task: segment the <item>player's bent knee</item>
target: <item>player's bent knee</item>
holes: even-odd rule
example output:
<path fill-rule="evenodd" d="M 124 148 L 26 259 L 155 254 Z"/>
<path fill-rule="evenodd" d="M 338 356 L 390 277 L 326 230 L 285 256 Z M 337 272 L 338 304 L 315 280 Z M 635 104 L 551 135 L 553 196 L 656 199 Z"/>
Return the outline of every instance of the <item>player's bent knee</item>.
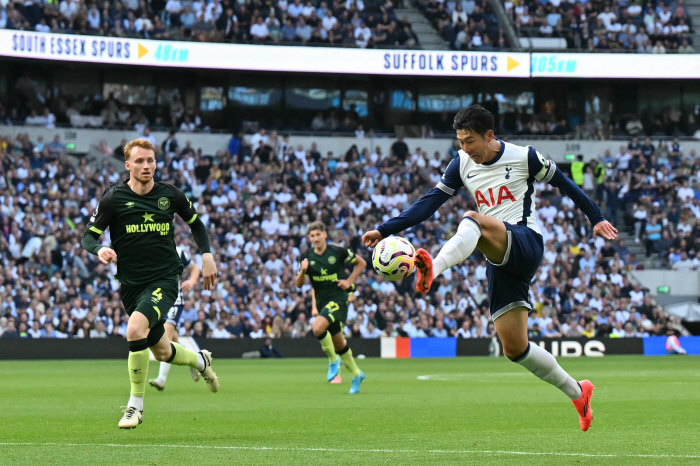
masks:
<path fill-rule="evenodd" d="M 502 342 L 504 355 L 512 361 L 518 359 L 527 349 L 527 342 L 523 345 L 519 343 L 515 344 L 503 341 Z"/>
<path fill-rule="evenodd" d="M 472 220 L 477 220 L 477 219 L 480 215 L 478 212 L 474 211 L 468 211 L 464 213 L 463 218 L 467 218 L 468 217 L 474 219 Z"/>
<path fill-rule="evenodd" d="M 129 326 L 131 327 L 127 327 L 126 336 L 127 340 L 132 341 L 144 339 L 148 338 L 148 329 L 142 329 L 137 327 L 133 327 Z"/>

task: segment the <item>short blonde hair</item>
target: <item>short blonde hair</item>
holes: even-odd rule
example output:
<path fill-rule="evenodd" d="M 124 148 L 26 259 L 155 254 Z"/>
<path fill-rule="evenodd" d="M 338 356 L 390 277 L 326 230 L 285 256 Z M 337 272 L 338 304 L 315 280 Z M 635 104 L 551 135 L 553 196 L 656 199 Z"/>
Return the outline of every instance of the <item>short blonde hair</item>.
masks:
<path fill-rule="evenodd" d="M 126 144 L 124 148 L 124 154 L 125 160 L 128 160 L 130 155 L 131 150 L 135 147 L 140 147 L 154 152 L 155 155 L 155 148 L 151 142 L 147 140 L 142 138 L 137 139 L 133 140 Z"/>

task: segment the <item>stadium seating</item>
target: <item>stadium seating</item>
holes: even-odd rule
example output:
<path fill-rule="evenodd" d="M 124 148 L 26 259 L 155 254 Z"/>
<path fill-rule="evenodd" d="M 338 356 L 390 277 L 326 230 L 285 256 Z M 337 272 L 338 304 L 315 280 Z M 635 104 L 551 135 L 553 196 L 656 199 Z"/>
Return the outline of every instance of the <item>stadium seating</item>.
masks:
<path fill-rule="evenodd" d="M 240 43 L 291 45 L 325 45 L 329 46 L 411 48 L 417 46 L 417 40 L 406 20 L 396 18 L 391 1 L 361 0 L 306 2 L 281 0 L 265 3 L 259 0 L 236 2 L 214 0 L 206 1 L 162 0 L 150 3 L 145 1 L 105 2 L 101 5 L 75 0 L 64 0 L 45 4 L 5 2 L 0 10 L 0 29 L 35 30 L 41 32 L 55 32 L 102 36 Z"/>
<path fill-rule="evenodd" d="M 216 289 L 210 293 L 199 288 L 186 294 L 183 334 L 204 338 L 223 320 L 230 335 L 237 337 L 305 337 L 309 330 L 310 297 L 306 287 L 300 295 L 293 284 L 300 251 L 307 247 L 304 224 L 318 217 L 330 226 L 330 237 L 368 257 L 370 253 L 359 242 L 360 234 L 399 212 L 436 184 L 453 151 L 447 147 L 442 157 L 433 158 L 411 146 L 405 162 L 365 149 L 361 141 L 341 159 L 323 158 L 323 148 L 286 146 L 274 132 L 256 137 L 262 141 L 256 149 L 233 138 L 229 146 L 233 154 L 185 145 L 177 133 L 166 141 L 158 141 L 159 180 L 177 184 L 196 202 L 201 217 L 210 229 L 212 245 L 222 272 Z M 681 270 L 698 269 L 700 245 L 700 196 L 695 179 L 674 182 L 678 173 L 697 174 L 700 170 L 698 155 L 685 153 L 679 143 L 651 148 L 632 142 L 617 155 L 603 154 L 599 163 L 608 165 L 608 182 L 597 184 L 596 162 L 585 168 L 582 188 L 606 207 L 606 215 L 626 234 L 627 241 L 591 240 L 588 220 L 568 202 L 541 184 L 538 211 L 546 244 L 544 261 L 531 288 L 531 302 L 536 312 L 530 321 L 532 335 L 638 336 L 664 334 L 668 319 L 643 290 L 630 284 L 625 272 L 649 264 Z M 126 327 L 113 268 L 104 266 L 79 247 L 84 227 L 106 186 L 122 178 L 108 161 L 111 156 L 121 160 L 121 149 L 101 145 L 102 163 L 67 157 L 65 144 L 49 130 L 42 139 L 31 140 L 26 134 L 0 136 L 0 333 L 10 319 L 27 335 L 60 337 L 123 336 Z M 352 337 L 435 335 L 435 321 L 443 320 L 449 336 L 488 337 L 495 331 L 488 320 L 484 258 L 476 254 L 471 260 L 438 278 L 427 298 L 415 294 L 413 279 L 395 283 L 385 282 L 369 269 L 360 278 L 345 331 Z M 413 245 L 435 252 L 455 230 L 463 212 L 476 206 L 466 193 L 448 202 L 436 218 L 406 232 Z M 177 223 L 176 240 L 195 253 L 187 226 Z"/>
<path fill-rule="evenodd" d="M 619 0 L 614 2 L 587 2 L 583 3 L 560 0 L 541 2 L 517 0 L 504 0 L 504 7 L 512 24 L 520 37 L 558 37 L 566 39 L 568 48 L 583 49 L 589 51 L 607 51 L 653 53 L 693 53 L 694 49 L 691 36 L 692 22 L 683 0 L 672 3 L 661 1 L 647 2 L 643 7 L 640 1 Z"/>

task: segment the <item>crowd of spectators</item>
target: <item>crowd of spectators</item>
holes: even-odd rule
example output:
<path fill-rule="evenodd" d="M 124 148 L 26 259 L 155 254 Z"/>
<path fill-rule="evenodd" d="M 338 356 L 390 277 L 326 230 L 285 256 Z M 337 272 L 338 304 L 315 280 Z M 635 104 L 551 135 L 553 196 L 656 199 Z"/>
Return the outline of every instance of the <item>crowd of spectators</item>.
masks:
<path fill-rule="evenodd" d="M 669 144 L 662 140 L 656 147 L 647 136 L 641 143 L 636 136 L 626 145 L 620 146 L 617 153 L 608 150 L 601 156 L 601 161 L 614 175 L 596 189 L 600 200 L 606 199 L 608 217 L 619 217 L 624 222 L 626 229 L 633 233 L 635 242 L 644 244 L 647 257 L 658 256 L 666 267 L 678 270 L 700 270 L 700 191 L 698 184 L 700 173 L 700 159 L 695 150 L 686 151 L 676 137 Z M 595 184 L 594 161 L 588 168 L 584 181 L 584 187 L 589 193 Z"/>
<path fill-rule="evenodd" d="M 157 141 L 158 181 L 176 184 L 195 202 L 199 216 L 208 227 L 220 274 L 214 291 L 203 291 L 200 285 L 185 294 L 182 335 L 204 338 L 308 337 L 311 307 L 310 284 L 298 289 L 293 285 L 300 252 L 307 248 L 306 225 L 316 219 L 327 224 L 331 240 L 352 248 L 369 260 L 370 252 L 360 244 L 361 233 L 396 215 L 438 182 L 446 165 L 456 153 L 454 146 L 432 155 L 398 140 L 391 147 L 368 149 L 360 139 L 344 154 L 323 153 L 316 145 L 295 147 L 275 132 L 259 132 L 248 141 L 233 137 L 226 149 L 195 148 L 179 134 L 172 134 L 164 141 Z M 108 164 L 89 164 L 84 157 L 73 165 L 60 138 L 49 133 L 35 141 L 22 133 L 0 137 L 0 332 L 7 336 L 66 338 L 124 337 L 128 318 L 120 304 L 114 265 L 105 266 L 79 246 L 86 223 L 107 186 L 124 178 Z M 581 212 L 547 185 L 539 183 L 537 213 L 546 244 L 543 262 L 532 284 L 530 298 L 533 308 L 530 329 L 532 336 L 627 336 L 664 335 L 673 323 L 639 285 L 632 285 L 625 272 L 640 266 L 624 242 L 591 238 L 591 227 Z M 485 259 L 478 252 L 465 263 L 442 274 L 426 296 L 415 294 L 415 276 L 400 282 L 386 282 L 369 268 L 359 278 L 345 329 L 348 338 L 372 338 L 397 335 L 474 338 L 495 336 L 488 308 Z M 660 191 L 630 182 L 628 177 L 648 179 L 635 164 L 648 159 L 633 154 L 625 168 L 625 156 L 610 158 L 609 187 L 618 194 L 600 201 L 606 210 L 617 209 L 611 220 L 618 223 L 635 204 L 645 206 L 658 216 L 657 202 L 672 214 L 665 218 L 673 235 L 673 252 L 690 257 L 697 262 L 699 227 L 697 223 L 698 195 L 694 182 L 687 186 L 688 175 L 697 176 L 698 161 L 682 155 L 678 160 L 650 157 Z M 476 207 L 464 189 L 429 220 L 405 233 L 414 246 L 426 248 L 433 254 L 453 235 L 464 212 Z M 201 262 L 186 224 L 176 219 L 175 241 Z M 624 205 L 615 205 L 614 199 L 627 199 Z M 109 245 L 108 230 L 101 238 Z"/>
<path fill-rule="evenodd" d="M 585 49 L 589 51 L 622 51 L 646 53 L 665 53 L 669 52 L 688 53 L 695 53 L 691 36 L 692 22 L 685 4 L 684 0 L 663 0 L 643 2 L 639 0 L 587 1 L 552 0 L 546 1 L 523 0 L 505 0 L 504 5 L 511 22 L 520 36 L 535 37 L 556 37 L 565 39 L 569 48 Z"/>
<path fill-rule="evenodd" d="M 414 3 L 423 13 L 444 40 L 450 43 L 451 48 L 455 50 L 481 50 L 485 51 L 510 48 L 503 29 L 499 27 L 498 18 L 488 3 L 480 0 L 418 0 Z"/>
<path fill-rule="evenodd" d="M 103 1 L 68 0 L 54 1 L 35 0 L 27 2 L 2 2 L 0 9 L 0 29 L 33 30 L 40 32 L 70 33 L 116 37 L 155 39 L 195 40 L 204 42 L 321 44 L 363 47 L 385 46 L 394 48 L 415 47 L 418 41 L 408 20 L 395 17 L 392 1 L 386 0 L 333 0 L 321 1 L 281 0 L 265 2 L 258 0 L 236 2 L 228 0 L 156 0 L 149 2 L 143 0 Z"/>

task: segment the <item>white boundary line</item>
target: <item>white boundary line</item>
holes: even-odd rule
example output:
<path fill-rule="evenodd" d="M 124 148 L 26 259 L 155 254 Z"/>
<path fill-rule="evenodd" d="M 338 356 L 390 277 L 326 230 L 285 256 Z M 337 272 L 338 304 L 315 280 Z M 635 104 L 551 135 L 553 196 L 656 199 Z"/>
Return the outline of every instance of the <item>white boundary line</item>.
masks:
<path fill-rule="evenodd" d="M 347 449 L 325 448 L 287 447 L 222 446 L 182 445 L 158 444 L 125 444 L 103 443 L 65 443 L 49 442 L 45 443 L 33 442 L 0 442 L 0 446 L 40 446 L 91 447 L 141 448 L 145 447 L 166 448 L 195 449 L 269 451 L 314 452 L 357 453 L 382 453 L 437 454 L 481 454 L 527 456 L 553 456 L 576 457 L 636 458 L 699 459 L 700 455 L 647 454 L 614 454 L 592 453 L 548 452 L 534 452 L 491 450 L 425 450 L 403 449 Z"/>

